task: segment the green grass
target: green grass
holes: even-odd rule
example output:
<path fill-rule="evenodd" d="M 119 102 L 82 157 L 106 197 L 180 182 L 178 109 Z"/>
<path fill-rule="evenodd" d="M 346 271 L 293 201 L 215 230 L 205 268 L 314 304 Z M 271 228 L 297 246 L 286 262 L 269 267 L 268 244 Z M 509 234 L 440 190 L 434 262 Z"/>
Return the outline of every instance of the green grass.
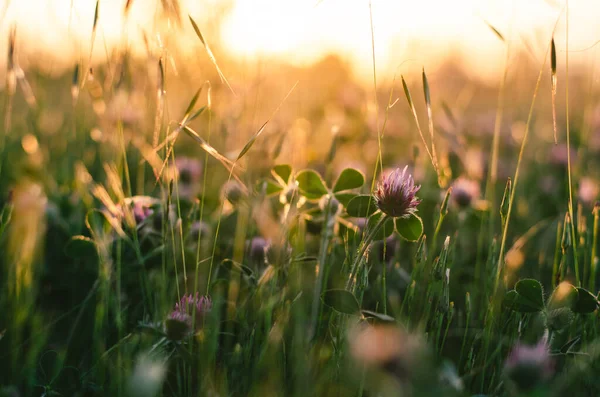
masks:
<path fill-rule="evenodd" d="M 345 67 L 332 57 L 304 70 L 285 69 L 254 86 L 235 81 L 245 71 L 213 57 L 202 65 L 211 82 L 192 87 L 192 64 L 175 75 L 170 62 L 145 63 L 122 53 L 94 69 L 93 80 L 78 82 L 81 66 L 59 77 L 48 77 L 32 68 L 1 94 L 4 105 L 0 186 L 3 198 L 0 219 L 0 395 L 128 396 L 285 395 L 538 396 L 598 396 L 600 324 L 598 317 L 598 192 L 576 193 L 584 176 L 597 184 L 600 148 L 589 139 L 599 129 L 583 114 L 596 97 L 588 82 L 563 74 L 548 40 L 547 60 L 514 77 L 509 47 L 499 88 L 491 88 L 461 75 L 407 73 L 387 84 L 374 72 L 372 89 L 356 84 Z M 420 186 L 417 216 L 396 220 L 381 215 L 371 197 L 383 170 L 406 165 Z M 177 335 L 170 320 L 176 304 L 185 294 L 209 295 L 213 309 L 193 314 L 193 331 Z M 555 82 L 569 86 L 563 116 L 557 107 L 558 145 L 553 144 L 553 128 L 545 128 L 555 106 L 561 103 Z M 531 362 L 506 358 L 546 339 L 548 352 L 539 352 Z M 494 121 L 483 125 L 475 119 L 491 109 Z M 455 181 L 462 176 L 479 189 L 471 191 Z M 428 140 L 417 125 L 425 115 L 428 125 Z M 375 114 L 368 113 L 369 95 L 376 95 Z M 464 105 L 464 89 L 474 91 L 472 103 Z M 549 75 L 558 76 L 550 88 L 544 82 Z M 481 160 L 473 164 L 471 154 L 480 152 Z M 73 97 L 69 87 L 81 87 Z"/>

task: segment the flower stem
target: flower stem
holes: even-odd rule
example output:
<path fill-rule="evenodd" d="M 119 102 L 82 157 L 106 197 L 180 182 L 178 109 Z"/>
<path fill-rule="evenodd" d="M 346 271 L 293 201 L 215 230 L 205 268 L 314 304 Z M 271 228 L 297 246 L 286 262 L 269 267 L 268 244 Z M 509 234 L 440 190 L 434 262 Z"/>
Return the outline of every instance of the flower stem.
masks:
<path fill-rule="evenodd" d="M 593 212 L 594 217 L 593 226 L 593 234 L 592 253 L 590 274 L 589 281 L 589 290 L 595 293 L 596 272 L 598 261 L 598 247 L 597 240 L 598 242 L 599 220 L 599 216 L 600 208 L 596 206 Z"/>
<path fill-rule="evenodd" d="M 317 332 L 320 315 L 321 299 L 321 295 L 325 279 L 327 258 L 330 244 L 336 222 L 335 221 L 335 211 L 332 211 L 332 198 L 329 197 L 325 206 L 323 229 L 321 236 L 320 246 L 318 260 L 318 273 L 314 291 L 314 294 L 312 307 L 311 330 L 310 334 L 311 339 L 315 337 Z"/>
<path fill-rule="evenodd" d="M 357 272 L 365 257 L 365 254 L 370 246 L 376 234 L 381 228 L 387 220 L 388 218 L 387 214 L 382 214 L 381 218 L 365 238 L 362 242 L 357 255 L 352 265 L 348 280 L 347 279 L 346 290 L 351 291 L 353 286 L 353 281 L 356 276 Z"/>

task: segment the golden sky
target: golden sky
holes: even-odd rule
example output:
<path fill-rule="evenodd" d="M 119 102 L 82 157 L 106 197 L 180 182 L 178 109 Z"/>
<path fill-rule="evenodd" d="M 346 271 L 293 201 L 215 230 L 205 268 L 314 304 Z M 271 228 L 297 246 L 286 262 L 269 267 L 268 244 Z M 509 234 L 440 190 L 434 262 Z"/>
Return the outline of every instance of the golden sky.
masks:
<path fill-rule="evenodd" d="M 166 30 L 175 31 L 174 25 L 157 25 L 160 0 L 133 0 L 127 23 L 122 13 L 126 0 L 101 0 L 94 59 L 100 61 L 106 58 L 107 49 L 126 42 L 143 53 L 142 36 L 146 34 L 153 46 L 197 50 L 197 44 L 186 15 L 191 14 L 199 23 L 218 53 L 227 52 L 240 60 L 279 59 L 297 65 L 308 64 L 331 52 L 338 54 L 351 63 L 358 76 L 370 76 L 372 72 L 370 5 L 369 0 L 179 0 L 185 34 L 178 34 L 177 39 L 165 42 Z M 411 67 L 433 69 L 443 57 L 459 54 L 465 65 L 473 74 L 484 78 L 497 76 L 502 67 L 506 42 L 511 42 L 511 48 L 527 45 L 541 58 L 557 20 L 556 42 L 559 52 L 565 49 L 565 0 L 372 0 L 372 13 L 378 74 L 387 77 Z M 77 59 L 87 59 L 96 0 L 0 0 L 0 37 L 5 37 L 0 46 L 1 54 L 5 54 L 9 27 L 17 25 L 21 59 L 44 60 L 44 64 L 57 65 Z M 600 0 L 570 0 L 569 5 L 569 42 L 574 62 L 594 62 L 599 45 L 582 52 L 600 39 Z M 496 27 L 507 39 L 505 44 L 495 36 L 486 22 Z M 220 37 L 209 37 L 217 31 Z"/>

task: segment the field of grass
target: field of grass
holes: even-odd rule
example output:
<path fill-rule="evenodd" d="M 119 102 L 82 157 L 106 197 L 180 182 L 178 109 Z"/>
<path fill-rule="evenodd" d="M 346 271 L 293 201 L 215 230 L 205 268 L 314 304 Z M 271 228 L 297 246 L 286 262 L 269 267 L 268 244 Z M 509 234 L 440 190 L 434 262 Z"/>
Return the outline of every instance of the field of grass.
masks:
<path fill-rule="evenodd" d="M 600 98 L 593 70 L 568 67 L 568 57 L 549 38 L 545 54 L 509 53 L 504 72 L 493 85 L 475 80 L 450 61 L 431 74 L 414 68 L 393 80 L 358 83 L 347 64 L 332 56 L 304 69 L 274 63 L 249 67 L 229 59 L 217 64 L 198 29 L 198 59 L 181 58 L 163 48 L 150 48 L 143 60 L 124 49 L 106 54 L 106 61 L 89 69 L 85 61 L 64 72 L 49 74 L 33 66 L 21 69 L 15 49 L 15 36 L 10 36 L 6 83 L 0 94 L 3 107 L 0 165 L 0 396 L 566 396 L 600 396 L 600 339 L 598 254 L 600 205 Z"/>

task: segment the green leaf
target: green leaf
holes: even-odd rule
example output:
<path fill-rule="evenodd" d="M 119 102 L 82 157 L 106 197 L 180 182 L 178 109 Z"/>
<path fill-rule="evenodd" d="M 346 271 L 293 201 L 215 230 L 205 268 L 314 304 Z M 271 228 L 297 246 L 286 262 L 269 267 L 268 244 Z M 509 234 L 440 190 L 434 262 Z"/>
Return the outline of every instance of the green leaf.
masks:
<path fill-rule="evenodd" d="M 355 197 L 357 196 L 356 194 L 352 193 L 337 193 L 333 196 L 345 207 L 347 207 L 349 202 Z"/>
<path fill-rule="evenodd" d="M 375 202 L 374 198 L 370 195 L 357 195 L 347 203 L 346 210 L 349 216 L 361 218 L 370 216 L 378 209 Z"/>
<path fill-rule="evenodd" d="M 389 237 L 393 234 L 394 230 L 394 222 L 392 217 L 388 217 L 384 223 L 384 224 L 372 238 L 376 241 L 385 239 Z M 369 217 L 367 223 L 368 232 L 378 223 L 382 216 L 386 216 L 382 213 L 377 213 Z"/>
<path fill-rule="evenodd" d="M 299 172 L 296 178 L 299 188 L 301 192 L 306 198 L 311 199 L 318 199 L 328 193 L 327 189 L 324 182 L 321 177 L 318 173 L 312 170 L 304 170 Z"/>
<path fill-rule="evenodd" d="M 408 241 L 413 242 L 417 241 L 423 233 L 423 223 L 420 217 L 414 214 L 406 218 L 395 218 L 395 226 L 396 230 L 402 238 Z"/>
<path fill-rule="evenodd" d="M 281 106 L 291 94 L 299 82 L 296 82 L 282 101 L 276 109 L 274 113 L 266 120 L 255 134 L 249 140 L 241 151 L 236 160 L 236 162 L 240 160 L 250 149 L 253 145 L 258 137 L 263 133 L 266 127 L 277 112 Z M 199 31 L 196 32 L 199 34 Z M 216 60 L 215 65 L 216 67 Z"/>
<path fill-rule="evenodd" d="M 364 317 L 367 318 L 373 318 L 382 322 L 395 322 L 394 318 L 388 315 L 368 310 L 362 310 L 361 312 Z"/>
<path fill-rule="evenodd" d="M 97 254 L 96 243 L 91 239 L 84 236 L 78 235 L 71 238 L 64 248 L 65 254 L 72 258 L 81 258 L 93 256 L 94 258 Z"/>
<path fill-rule="evenodd" d="M 576 300 L 572 308 L 573 312 L 582 314 L 591 313 L 595 311 L 598 307 L 599 303 L 595 296 L 587 290 L 583 288 L 577 288 L 578 295 Z"/>
<path fill-rule="evenodd" d="M 180 123 L 183 125 L 186 125 L 190 123 L 195 119 L 201 115 L 207 108 L 205 105 L 197 110 L 192 114 L 187 117 L 184 122 Z"/>
<path fill-rule="evenodd" d="M 506 294 L 502 302 L 503 307 L 504 307 L 511 310 L 519 311 L 521 311 L 517 309 L 520 308 L 518 301 L 519 297 L 518 293 L 514 290 L 509 290 Z"/>
<path fill-rule="evenodd" d="M 286 164 L 280 164 L 282 165 L 277 165 L 273 167 L 271 172 L 276 179 L 281 180 L 280 182 L 285 186 L 289 183 L 292 172 L 292 168 L 290 165 Z"/>
<path fill-rule="evenodd" d="M 351 168 L 345 168 L 342 172 L 338 178 L 333 188 L 333 192 L 338 192 L 357 188 L 361 187 L 364 183 L 364 178 L 363 174 L 359 171 L 355 169 Z"/>
<path fill-rule="evenodd" d="M 281 193 L 283 191 L 283 187 L 274 181 L 267 179 L 260 181 L 257 186 L 257 190 L 258 192 L 266 194 L 268 196 L 270 196 Z"/>
<path fill-rule="evenodd" d="M 198 89 L 196 93 L 190 102 L 184 114 L 182 124 L 186 122 L 186 121 L 190 115 L 197 101 L 202 90 L 202 86 Z"/>
<path fill-rule="evenodd" d="M 543 293 L 541 284 L 537 280 L 529 279 L 524 279 L 517 282 L 514 290 L 508 291 L 503 301 L 503 306 L 509 309 L 522 313 L 535 313 L 540 311 L 544 308 L 543 301 Z"/>
<path fill-rule="evenodd" d="M 357 314 L 360 312 L 360 308 L 359 304 L 357 300 L 352 293 L 342 289 L 333 289 L 323 292 L 322 299 L 325 304 L 335 310 L 341 313 L 348 314 Z"/>
<path fill-rule="evenodd" d="M 538 280 L 532 279 L 521 279 L 515 286 L 515 290 L 521 298 L 521 302 L 529 306 L 536 311 L 541 311 L 544 307 L 543 290 L 542 286 Z"/>

